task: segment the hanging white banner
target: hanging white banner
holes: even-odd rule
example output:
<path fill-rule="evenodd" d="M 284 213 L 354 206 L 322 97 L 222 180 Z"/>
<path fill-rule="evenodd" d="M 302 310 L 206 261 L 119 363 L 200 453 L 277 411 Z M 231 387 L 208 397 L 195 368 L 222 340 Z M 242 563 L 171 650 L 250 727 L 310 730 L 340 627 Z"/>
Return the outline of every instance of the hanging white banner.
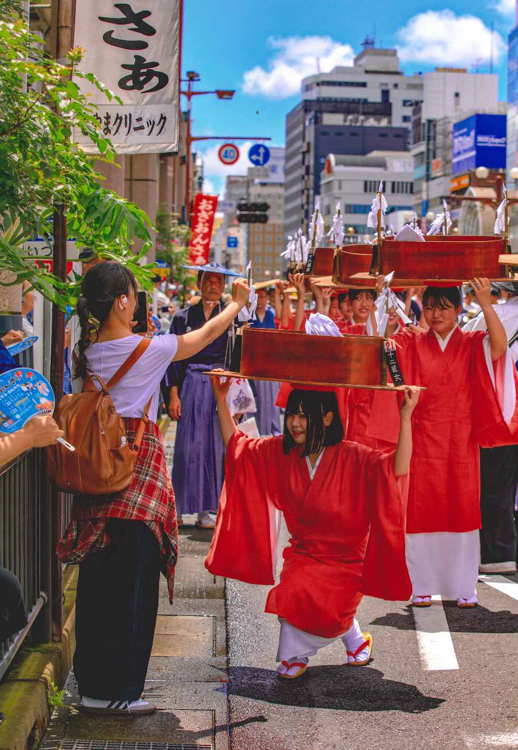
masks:
<path fill-rule="evenodd" d="M 92 73 L 123 101 L 123 106 L 113 100 L 110 104 L 104 95 L 88 82 L 80 81 L 81 89 L 99 107 L 97 114 L 100 126 L 120 154 L 156 153 L 178 151 L 180 0 L 132 0 L 122 3 L 111 0 L 76 0 L 76 13 L 74 46 L 84 48 L 85 54 L 80 67 L 85 73 Z M 76 133 L 75 139 L 89 154 L 97 151 L 81 133 Z"/>

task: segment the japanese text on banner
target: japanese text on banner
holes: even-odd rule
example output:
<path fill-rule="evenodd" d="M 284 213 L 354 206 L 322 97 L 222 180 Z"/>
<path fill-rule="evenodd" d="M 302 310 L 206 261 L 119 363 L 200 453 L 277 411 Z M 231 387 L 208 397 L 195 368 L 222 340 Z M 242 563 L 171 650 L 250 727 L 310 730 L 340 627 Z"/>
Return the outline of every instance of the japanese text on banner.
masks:
<path fill-rule="evenodd" d="M 131 0 L 127 3 L 120 3 L 113 0 L 77 0 L 74 44 L 87 50 L 80 66 L 83 71 L 95 74 L 123 103 L 111 102 L 89 82 L 80 81 L 81 88 L 98 107 L 97 118 L 101 129 L 114 145 L 118 153 L 125 154 L 177 151 L 178 145 L 179 76 L 179 0 Z M 79 132 L 74 137 L 88 151 L 95 151 L 94 147 Z"/>
<path fill-rule="evenodd" d="M 214 219 L 218 201 L 218 197 L 209 195 L 197 194 L 194 199 L 194 203 L 191 227 L 191 233 L 189 253 L 189 263 L 195 265 L 202 265 L 208 262 L 209 258 L 210 246 Z"/>

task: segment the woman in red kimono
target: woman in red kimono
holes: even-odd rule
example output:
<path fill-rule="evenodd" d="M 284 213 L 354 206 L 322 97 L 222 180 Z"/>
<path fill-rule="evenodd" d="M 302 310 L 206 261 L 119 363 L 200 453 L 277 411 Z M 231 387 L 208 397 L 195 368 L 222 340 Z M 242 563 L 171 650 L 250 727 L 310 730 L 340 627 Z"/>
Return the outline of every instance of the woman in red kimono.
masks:
<path fill-rule="evenodd" d="M 215 533 L 205 567 L 213 574 L 258 584 L 274 584 L 277 523 L 277 510 L 283 513 L 291 538 L 285 553 L 279 584 L 270 591 L 265 610 L 280 617 L 281 629 L 277 659 L 279 676 L 290 680 L 300 676 L 306 669 L 310 655 L 340 637 L 346 647 L 348 664 L 359 667 L 368 663 L 372 652 L 372 637 L 361 630 L 355 616 L 363 594 L 391 600 L 405 600 L 411 592 L 405 561 L 405 476 L 409 470 L 412 447 L 411 416 L 419 397 L 418 389 L 408 388 L 402 405 L 399 444 L 394 453 L 382 453 L 343 439 L 343 427 L 339 417 L 335 392 L 297 389 L 289 395 L 283 436 L 251 440 L 236 428 L 225 401 L 230 382 L 212 378 L 223 440 L 227 447 L 226 480 L 220 503 Z"/>
<path fill-rule="evenodd" d="M 455 600 L 459 607 L 473 607 L 477 605 L 476 586 L 478 576 L 480 512 L 479 446 L 488 447 L 515 443 L 517 439 L 516 374 L 508 351 L 505 331 L 491 303 L 489 280 L 476 279 L 471 282 L 486 319 L 488 332 L 463 332 L 457 324 L 457 317 L 461 310 L 460 291 L 456 288 L 427 288 L 423 296 L 423 316 L 429 328 L 428 333 L 416 334 L 406 330 L 395 335 L 397 355 L 405 381 L 426 387 L 414 415 L 414 450 L 410 469 L 406 542 L 408 570 L 412 581 L 414 606 L 430 606 L 432 594 Z"/>

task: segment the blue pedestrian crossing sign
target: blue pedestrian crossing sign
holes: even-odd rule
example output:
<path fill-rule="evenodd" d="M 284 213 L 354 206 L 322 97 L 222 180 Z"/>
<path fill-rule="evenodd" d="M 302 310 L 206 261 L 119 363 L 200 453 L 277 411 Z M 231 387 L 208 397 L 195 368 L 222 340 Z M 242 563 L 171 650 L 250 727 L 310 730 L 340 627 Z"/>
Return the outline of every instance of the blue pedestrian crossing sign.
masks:
<path fill-rule="evenodd" d="M 263 144 L 255 144 L 249 149 L 248 155 L 250 162 L 255 166 L 265 166 L 270 159 L 270 151 L 268 147 Z"/>

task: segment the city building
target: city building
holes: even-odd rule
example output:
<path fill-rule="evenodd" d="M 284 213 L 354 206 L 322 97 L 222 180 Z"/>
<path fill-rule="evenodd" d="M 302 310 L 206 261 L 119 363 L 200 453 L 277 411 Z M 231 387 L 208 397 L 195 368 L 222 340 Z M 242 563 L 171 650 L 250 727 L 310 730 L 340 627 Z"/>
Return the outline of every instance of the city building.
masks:
<path fill-rule="evenodd" d="M 367 242 L 371 240 L 374 230 L 367 227 L 367 219 L 381 180 L 388 205 L 385 225 L 397 232 L 405 221 L 411 221 L 413 209 L 413 163 L 409 152 L 391 152 L 375 151 L 366 156 L 358 156 L 335 154 L 328 155 L 321 177 L 321 205 L 326 228 L 329 228 L 338 202 L 340 202 L 346 233 L 345 242 Z"/>
<path fill-rule="evenodd" d="M 224 213 L 221 237 L 225 246 L 221 249 L 221 262 L 230 269 L 240 273 L 244 272 L 246 265 L 246 227 L 237 221 L 237 204 L 247 199 L 249 179 L 244 175 L 226 175 L 224 198 L 220 203 L 218 209 Z"/>
<path fill-rule="evenodd" d="M 466 69 L 438 68 L 422 75 L 423 89 L 423 101 L 415 106 L 412 112 L 412 139 L 411 152 L 414 164 L 414 208 L 417 214 L 424 219 L 443 211 L 443 200 L 448 200 L 452 190 L 463 190 L 470 184 L 464 179 L 452 178 L 455 172 L 452 160 L 452 136 L 454 124 L 474 113 L 497 114 L 505 113 L 506 105 L 498 102 L 498 78 L 497 74 L 468 73 Z"/>
<path fill-rule="evenodd" d="M 355 59 L 353 67 L 339 66 L 329 73 L 321 73 L 302 79 L 301 101 L 286 117 L 285 229 L 287 233 L 293 233 L 300 225 L 306 230 L 313 210 L 315 197 L 320 194 L 320 177 L 328 154 L 364 156 L 374 151 L 406 151 L 409 147 L 413 108 L 423 100 L 423 80 L 420 74 L 406 75 L 401 71 L 397 51 L 392 49 L 374 49 L 371 41 L 367 40 L 364 49 Z"/>
<path fill-rule="evenodd" d="M 264 224 L 247 224 L 248 244 L 248 258 L 252 263 L 253 275 L 256 280 L 263 280 L 279 278 L 283 275 L 285 264 L 284 260 L 280 255 L 285 249 L 286 245 L 284 231 L 284 185 L 258 182 L 249 186 L 248 202 L 268 202 L 268 222 Z"/>

